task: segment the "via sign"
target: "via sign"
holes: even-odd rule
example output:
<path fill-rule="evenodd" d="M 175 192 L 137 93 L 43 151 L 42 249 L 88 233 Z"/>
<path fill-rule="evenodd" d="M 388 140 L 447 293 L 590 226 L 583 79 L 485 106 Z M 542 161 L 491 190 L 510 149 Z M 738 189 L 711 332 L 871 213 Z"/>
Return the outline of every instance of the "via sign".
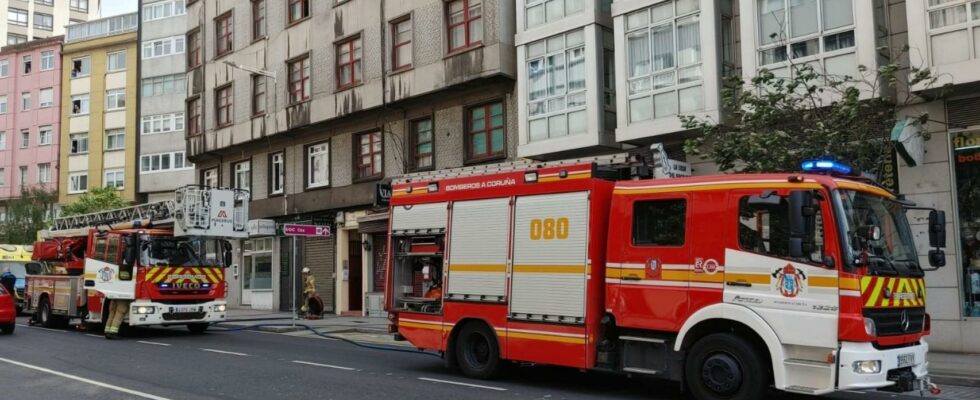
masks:
<path fill-rule="evenodd" d="M 283 234 L 287 236 L 296 236 L 319 237 L 332 237 L 331 226 L 294 224 L 283 224 Z"/>

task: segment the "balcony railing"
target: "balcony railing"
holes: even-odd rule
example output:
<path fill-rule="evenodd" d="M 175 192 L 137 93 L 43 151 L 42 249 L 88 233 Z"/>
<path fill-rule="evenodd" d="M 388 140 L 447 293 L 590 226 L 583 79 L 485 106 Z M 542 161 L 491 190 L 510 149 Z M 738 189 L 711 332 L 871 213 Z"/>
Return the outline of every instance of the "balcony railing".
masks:
<path fill-rule="evenodd" d="M 131 13 L 67 26 L 66 38 L 65 42 L 70 43 L 129 32 L 138 30 L 138 17 L 137 13 Z"/>

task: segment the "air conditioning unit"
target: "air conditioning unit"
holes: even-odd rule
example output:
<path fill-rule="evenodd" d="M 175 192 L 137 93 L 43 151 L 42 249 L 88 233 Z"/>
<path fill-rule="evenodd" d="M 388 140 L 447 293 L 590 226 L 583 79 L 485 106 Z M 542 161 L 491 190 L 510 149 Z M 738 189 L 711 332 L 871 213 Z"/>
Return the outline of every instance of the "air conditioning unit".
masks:
<path fill-rule="evenodd" d="M 384 297 L 383 293 L 365 293 L 365 301 L 367 316 L 370 317 L 385 317 L 386 315 L 384 309 Z"/>

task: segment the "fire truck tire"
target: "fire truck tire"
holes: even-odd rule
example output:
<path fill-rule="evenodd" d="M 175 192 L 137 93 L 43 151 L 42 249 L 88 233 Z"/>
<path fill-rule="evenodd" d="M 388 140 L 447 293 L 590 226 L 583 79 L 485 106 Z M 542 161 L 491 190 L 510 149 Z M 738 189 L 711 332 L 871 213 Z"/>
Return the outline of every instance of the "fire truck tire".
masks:
<path fill-rule="evenodd" d="M 12 324 L 0 325 L 0 332 L 1 330 L 3 334 L 11 334 L 14 332 L 15 328 L 16 325 L 14 323 L 10 323 Z"/>
<path fill-rule="evenodd" d="M 694 344 L 688 354 L 685 365 L 685 381 L 694 398 L 700 400 L 747 400 L 765 398 L 770 377 L 763 371 L 768 371 L 761 355 L 751 343 L 742 338 L 727 333 L 716 333 L 704 337 Z"/>
<path fill-rule="evenodd" d="M 492 379 L 500 372 L 502 366 L 497 338 L 483 324 L 470 322 L 460 330 L 455 341 L 456 346 L 455 353 L 460 370 L 467 377 L 478 379 Z"/>
<path fill-rule="evenodd" d="M 208 323 L 195 323 L 193 324 L 187 324 L 187 327 L 190 332 L 194 334 L 202 334 L 208 329 L 209 325 Z"/>
<path fill-rule="evenodd" d="M 65 320 L 63 317 L 54 315 L 51 310 L 50 304 L 47 298 L 42 298 L 39 305 L 37 321 L 45 328 L 57 329 L 62 328 L 65 324 Z"/>

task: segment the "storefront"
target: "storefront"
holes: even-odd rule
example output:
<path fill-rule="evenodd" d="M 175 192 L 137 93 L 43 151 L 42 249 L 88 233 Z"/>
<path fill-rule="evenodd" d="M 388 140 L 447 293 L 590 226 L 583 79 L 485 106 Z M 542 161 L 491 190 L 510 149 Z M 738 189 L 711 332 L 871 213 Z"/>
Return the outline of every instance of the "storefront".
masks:
<path fill-rule="evenodd" d="M 962 255 L 955 266 L 958 270 L 962 284 L 963 317 L 980 317 L 980 130 L 954 133 L 952 140 L 954 152 L 953 161 L 957 198 L 957 218 L 959 226 L 959 240 Z"/>

